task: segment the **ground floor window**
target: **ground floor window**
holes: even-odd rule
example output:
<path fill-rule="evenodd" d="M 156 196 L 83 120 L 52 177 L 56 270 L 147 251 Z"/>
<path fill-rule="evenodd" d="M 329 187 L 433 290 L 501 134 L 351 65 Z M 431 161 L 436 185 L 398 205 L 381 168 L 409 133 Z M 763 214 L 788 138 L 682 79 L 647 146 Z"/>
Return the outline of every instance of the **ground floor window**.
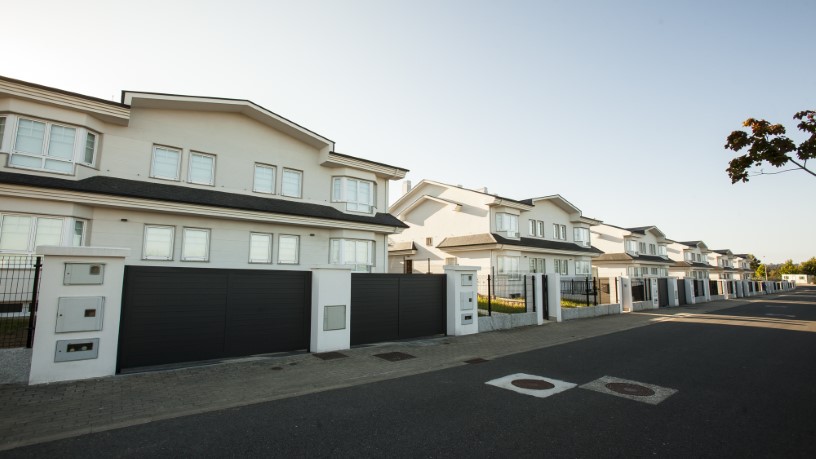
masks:
<path fill-rule="evenodd" d="M 209 257 L 210 229 L 194 228 L 184 228 L 183 235 L 181 261 L 208 261 Z"/>
<path fill-rule="evenodd" d="M 554 272 L 565 276 L 569 274 L 568 263 L 568 259 L 554 259 Z"/>
<path fill-rule="evenodd" d="M 299 264 L 299 236 L 293 235 L 279 235 L 278 252 L 278 264 Z"/>
<path fill-rule="evenodd" d="M 519 271 L 519 267 L 520 257 L 514 256 L 497 256 L 498 268 L 498 274 L 507 276 L 512 279 L 516 279 L 520 278 Z"/>
<path fill-rule="evenodd" d="M 575 261 L 575 275 L 591 275 L 591 265 L 590 261 Z"/>
<path fill-rule="evenodd" d="M 34 252 L 37 246 L 84 246 L 85 221 L 80 219 L 72 218 L 15 214 L 0 214 L 0 251 L 28 253 Z"/>
<path fill-rule="evenodd" d="M 531 273 L 546 273 L 546 263 L 544 258 L 529 258 L 529 269 Z"/>
<path fill-rule="evenodd" d="M 371 272 L 374 262 L 374 242 L 369 240 L 337 239 L 330 239 L 330 263 L 334 264 L 349 265 L 353 265 L 353 272 Z"/>
<path fill-rule="evenodd" d="M 272 263 L 272 241 L 273 235 L 265 233 L 250 233 L 249 263 Z"/>
<path fill-rule="evenodd" d="M 173 254 L 175 227 L 171 226 L 146 225 L 144 231 L 143 254 L 143 259 L 150 260 L 173 260 Z"/>

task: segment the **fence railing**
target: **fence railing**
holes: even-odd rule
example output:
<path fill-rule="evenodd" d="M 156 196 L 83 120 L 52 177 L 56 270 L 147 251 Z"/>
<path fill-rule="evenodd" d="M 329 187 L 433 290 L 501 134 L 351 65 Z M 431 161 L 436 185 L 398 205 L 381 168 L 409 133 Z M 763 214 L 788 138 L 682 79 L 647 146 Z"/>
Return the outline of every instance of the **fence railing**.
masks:
<path fill-rule="evenodd" d="M 534 277 L 530 275 L 492 275 L 477 275 L 477 282 L 478 308 L 484 313 L 491 316 L 493 312 L 506 313 L 522 313 L 534 310 L 535 298 L 535 290 L 533 286 Z"/>
<path fill-rule="evenodd" d="M 721 283 L 715 280 L 709 280 L 709 289 L 711 293 L 711 295 L 722 295 L 723 293 L 721 286 Z"/>
<path fill-rule="evenodd" d="M 591 277 L 587 277 L 577 278 L 561 278 L 560 284 L 561 290 L 561 304 L 566 307 L 575 306 L 594 306 L 598 304 L 599 290 L 599 279 Z"/>
<path fill-rule="evenodd" d="M 648 301 L 652 300 L 651 288 L 649 288 L 648 279 L 646 278 L 633 278 L 631 281 L 632 301 L 635 302 L 644 301 Z"/>
<path fill-rule="evenodd" d="M 36 318 L 36 309 L 39 286 L 39 277 L 41 269 L 41 257 L 26 255 L 0 255 L 0 348 L 31 347 L 33 343 L 33 334 Z"/>

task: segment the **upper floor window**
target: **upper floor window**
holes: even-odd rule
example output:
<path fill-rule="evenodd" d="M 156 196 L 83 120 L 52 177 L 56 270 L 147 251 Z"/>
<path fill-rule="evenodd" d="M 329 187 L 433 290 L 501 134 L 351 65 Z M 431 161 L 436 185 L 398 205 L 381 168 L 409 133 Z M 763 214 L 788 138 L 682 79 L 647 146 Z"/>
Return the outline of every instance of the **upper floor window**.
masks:
<path fill-rule="evenodd" d="M 559 240 L 565 240 L 567 239 L 566 232 L 566 225 L 558 224 L 553 224 L 553 238 Z"/>
<path fill-rule="evenodd" d="M 80 246 L 84 244 L 85 221 L 79 219 L 28 215 L 4 214 L 0 217 L 0 251 L 19 252 L 34 252 L 37 246 L 51 245 L 56 246 Z"/>
<path fill-rule="evenodd" d="M 700 254 L 696 254 L 696 261 L 698 262 L 702 262 L 702 255 Z"/>
<path fill-rule="evenodd" d="M 515 237 L 518 233 L 518 216 L 508 213 L 500 212 L 496 214 L 496 231 L 500 231 L 507 232 L 508 237 Z"/>
<path fill-rule="evenodd" d="M 371 212 L 374 206 L 374 183 L 370 181 L 346 177 L 334 177 L 332 185 L 332 202 L 345 202 L 348 211 L 365 212 Z"/>
<path fill-rule="evenodd" d="M 574 228 L 574 239 L 575 243 L 581 245 L 586 246 L 590 246 L 590 232 L 588 228 Z"/>
<path fill-rule="evenodd" d="M 215 160 L 215 156 L 196 152 L 191 152 L 190 157 L 188 175 L 188 182 L 197 184 L 210 185 L 214 185 Z"/>
<path fill-rule="evenodd" d="M 179 180 L 179 174 L 181 159 L 181 150 L 167 147 L 158 146 L 154 146 L 151 167 L 151 177 L 170 180 Z"/>
<path fill-rule="evenodd" d="M 658 255 L 663 256 L 667 256 L 667 246 L 665 245 L 659 244 L 658 247 Z"/>
<path fill-rule="evenodd" d="M 641 254 L 645 254 L 646 252 L 646 243 L 644 242 L 639 242 L 638 245 L 638 252 Z"/>
<path fill-rule="evenodd" d="M 649 254 L 652 255 L 656 255 L 657 253 L 655 244 L 649 244 Z"/>
<path fill-rule="evenodd" d="M 293 235 L 279 235 L 278 252 L 278 264 L 299 264 L 299 236 Z"/>
<path fill-rule="evenodd" d="M 354 272 L 370 272 L 374 263 L 374 242 L 369 240 L 337 239 L 330 239 L 330 263 L 334 264 L 349 265 L 353 265 Z"/>
<path fill-rule="evenodd" d="M 633 254 L 638 254 L 638 246 L 637 241 L 631 240 L 626 240 L 625 245 L 625 251 Z"/>
<path fill-rule="evenodd" d="M 253 191 L 261 193 L 271 194 L 275 194 L 275 189 L 276 167 L 268 165 L 256 163 L 254 167 L 254 174 Z"/>
<path fill-rule="evenodd" d="M 289 197 L 293 197 L 300 198 L 302 195 L 302 183 L 303 173 L 297 170 L 284 168 L 282 178 L 281 195 Z"/>
<path fill-rule="evenodd" d="M 9 165 L 13 166 L 67 174 L 73 173 L 75 164 L 93 165 L 96 151 L 97 135 L 85 129 L 23 118 L 17 118 L 16 131 L 9 161 Z M 2 148 L 6 127 L 10 117 L 3 117 L 0 123 L 0 148 Z"/>
<path fill-rule="evenodd" d="M 528 234 L 531 236 L 540 237 L 544 237 L 544 222 L 539 220 L 528 220 Z"/>

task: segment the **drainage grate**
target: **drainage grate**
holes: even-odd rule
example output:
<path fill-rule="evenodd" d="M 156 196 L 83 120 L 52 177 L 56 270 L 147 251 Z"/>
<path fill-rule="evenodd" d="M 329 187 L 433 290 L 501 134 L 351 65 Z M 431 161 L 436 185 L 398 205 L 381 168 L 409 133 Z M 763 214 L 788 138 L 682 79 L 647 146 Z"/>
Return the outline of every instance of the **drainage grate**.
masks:
<path fill-rule="evenodd" d="M 322 360 L 333 360 L 338 359 L 347 358 L 348 356 L 342 353 L 338 352 L 326 352 L 322 353 L 315 353 L 311 355 Z"/>
<path fill-rule="evenodd" d="M 471 364 L 476 364 L 481 363 L 488 362 L 488 360 L 483 358 L 475 358 L 471 359 L 464 361 L 464 363 Z"/>
<path fill-rule="evenodd" d="M 390 353 L 375 354 L 374 356 L 390 362 L 394 362 L 399 361 L 415 358 L 415 356 L 406 353 L 398 352 L 388 352 Z"/>

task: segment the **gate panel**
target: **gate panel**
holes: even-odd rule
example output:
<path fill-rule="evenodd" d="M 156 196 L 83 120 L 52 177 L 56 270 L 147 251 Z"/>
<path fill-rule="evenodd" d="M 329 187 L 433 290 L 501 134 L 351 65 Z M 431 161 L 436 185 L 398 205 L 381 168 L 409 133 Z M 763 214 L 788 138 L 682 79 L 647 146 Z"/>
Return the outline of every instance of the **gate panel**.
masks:
<path fill-rule="evenodd" d="M 381 274 L 361 274 L 352 274 L 350 319 L 351 325 L 350 336 L 351 344 L 362 344 L 399 339 L 399 279 L 397 275 Z"/>
<path fill-rule="evenodd" d="M 444 305 L 446 292 L 446 275 L 425 275 L 423 276 L 411 276 L 400 279 L 399 296 L 399 335 L 401 339 L 427 336 L 445 333 L 445 308 L 439 305 Z"/>
<path fill-rule="evenodd" d="M 659 307 L 666 307 L 669 305 L 668 296 L 668 279 L 664 278 L 658 278 L 658 301 Z"/>
<path fill-rule="evenodd" d="M 685 279 L 677 279 L 678 297 L 679 301 L 679 305 L 686 305 L 687 303 L 685 285 Z"/>

